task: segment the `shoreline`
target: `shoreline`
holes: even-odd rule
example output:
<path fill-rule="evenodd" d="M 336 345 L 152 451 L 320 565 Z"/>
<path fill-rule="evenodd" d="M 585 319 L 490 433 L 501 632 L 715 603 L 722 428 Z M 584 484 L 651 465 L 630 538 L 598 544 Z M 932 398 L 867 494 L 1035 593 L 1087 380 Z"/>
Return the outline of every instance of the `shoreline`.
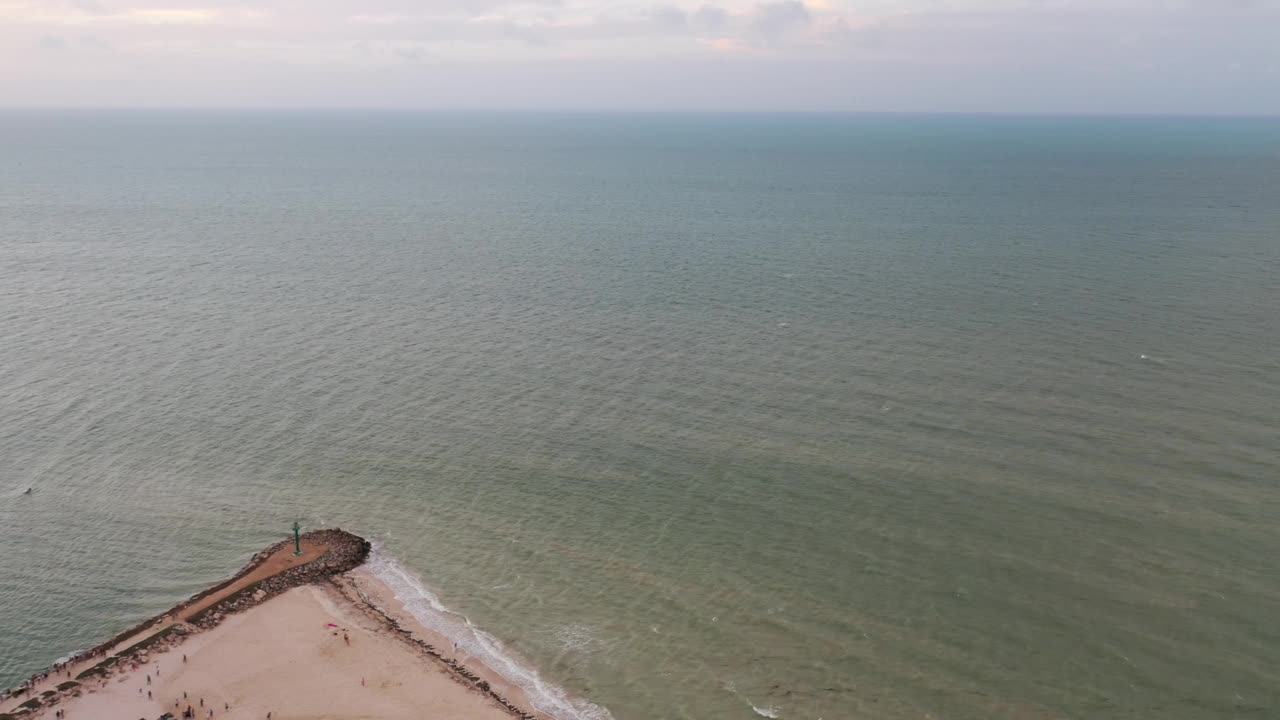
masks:
<path fill-rule="evenodd" d="M 462 717 L 487 717 L 477 706 L 491 706 L 503 716 L 529 720 L 555 720 L 545 713 L 526 710 L 532 704 L 521 688 L 476 658 L 460 658 L 447 651 L 451 641 L 415 620 L 392 590 L 364 566 L 372 545 L 359 536 L 337 529 L 311 531 L 302 535 L 303 556 L 294 558 L 292 540 L 279 541 L 258 552 L 235 574 L 95 646 L 32 676 L 17 688 L 0 693 L 0 720 L 25 720 L 53 716 L 55 707 L 74 717 L 114 717 L 104 711 L 123 704 L 131 706 L 123 718 L 160 718 L 169 705 L 143 699 L 144 686 L 138 685 L 137 698 L 120 696 L 116 685 L 145 673 L 147 686 L 151 686 L 150 666 L 154 664 L 158 691 L 161 665 L 173 663 L 174 649 L 185 648 L 178 671 L 205 665 L 199 649 L 214 644 L 220 656 L 240 656 L 209 671 L 233 677 L 237 668 L 257 661 L 269 675 L 281 664 L 274 651 L 258 658 L 252 646 L 259 635 L 289 626 L 293 615 L 279 615 L 287 605 L 295 615 L 313 617 L 326 612 L 336 617 L 368 620 L 350 631 L 365 645 L 375 646 L 375 654 L 362 656 L 366 663 L 377 664 L 385 657 L 401 654 L 420 658 L 422 674 L 440 673 L 457 691 L 435 687 L 436 695 L 423 699 L 405 691 L 384 692 L 388 718 L 401 718 L 399 708 L 407 702 L 449 702 L 452 712 L 467 711 Z M 306 635 L 298 628 L 285 641 L 314 649 L 313 627 Z M 274 624 L 242 638 L 235 629 L 262 622 L 265 616 L 277 617 Z M 461 691 L 476 708 L 455 707 L 461 700 L 452 696 Z M 239 637 L 240 646 L 229 648 L 227 637 Z M 85 705 L 100 705 L 96 711 L 80 712 Z M 273 684 L 258 691 L 280 693 Z M 417 678 L 412 685 L 422 685 L 431 678 Z M 316 667 L 316 673 L 331 672 L 332 668 Z M 293 699 L 304 704 L 311 696 Z"/>
<path fill-rule="evenodd" d="M 553 716 L 533 709 L 529 698 L 520 687 L 476 658 L 446 650 L 452 642 L 442 634 L 424 626 L 408 613 L 392 589 L 363 567 L 329 578 L 329 583 L 351 603 L 371 616 L 401 641 L 435 662 L 459 683 L 483 693 L 502 706 L 514 717 L 524 720 L 557 720 Z"/>

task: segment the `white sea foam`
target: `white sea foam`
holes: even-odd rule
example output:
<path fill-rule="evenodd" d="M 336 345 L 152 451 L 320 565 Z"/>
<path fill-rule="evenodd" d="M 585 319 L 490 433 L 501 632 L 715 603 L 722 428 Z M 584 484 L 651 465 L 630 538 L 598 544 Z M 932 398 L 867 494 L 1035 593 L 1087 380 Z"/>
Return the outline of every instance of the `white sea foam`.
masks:
<path fill-rule="evenodd" d="M 445 607 L 438 598 L 417 576 L 383 551 L 381 544 L 376 544 L 365 567 L 391 589 L 397 598 L 419 623 L 456 643 L 459 649 L 482 663 L 524 691 L 532 708 L 559 720 L 612 720 L 611 714 L 603 707 L 584 700 L 572 698 L 562 689 L 543 680 L 537 672 L 509 653 L 498 639 L 474 626 L 468 618 Z"/>
<path fill-rule="evenodd" d="M 588 626 L 575 624 L 559 628 L 555 633 L 556 638 L 563 650 L 572 652 L 585 653 L 593 651 L 599 643 Z"/>
<path fill-rule="evenodd" d="M 779 708 L 772 706 L 760 707 L 752 705 L 752 708 L 755 713 L 763 717 L 774 719 L 779 718 Z"/>

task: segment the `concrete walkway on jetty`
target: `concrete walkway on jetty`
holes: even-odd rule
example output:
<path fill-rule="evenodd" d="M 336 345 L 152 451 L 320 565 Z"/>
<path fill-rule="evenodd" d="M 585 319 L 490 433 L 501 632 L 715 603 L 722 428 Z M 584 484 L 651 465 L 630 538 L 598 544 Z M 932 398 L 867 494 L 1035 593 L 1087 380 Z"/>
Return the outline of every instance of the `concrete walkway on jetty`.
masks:
<path fill-rule="evenodd" d="M 327 530 L 304 535 L 301 542 L 301 556 L 294 556 L 295 547 L 292 541 L 269 548 L 266 555 L 258 554 L 247 568 L 227 583 L 183 603 L 159 618 L 155 618 L 129 634 L 115 639 L 109 647 L 99 647 L 100 652 L 64 665 L 58 673 L 51 672 L 40 680 L 29 685 L 26 691 L 0 701 L 0 713 L 14 713 L 26 702 L 77 678 L 83 673 L 177 624 L 185 623 L 199 614 L 251 586 L 312 562 L 323 556 L 337 544 Z"/>

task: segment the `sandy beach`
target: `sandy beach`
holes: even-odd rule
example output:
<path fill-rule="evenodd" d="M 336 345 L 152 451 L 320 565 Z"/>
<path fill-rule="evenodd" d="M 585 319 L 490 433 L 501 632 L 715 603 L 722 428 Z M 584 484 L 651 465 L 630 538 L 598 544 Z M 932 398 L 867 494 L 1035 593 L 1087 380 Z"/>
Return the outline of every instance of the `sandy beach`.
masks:
<path fill-rule="evenodd" d="M 196 597 L 100 654 L 68 666 L 58 675 L 40 680 L 29 693 L 0 702 L 0 718 L 90 718 L 94 720 L 154 720 L 169 712 L 179 719 L 189 707 L 194 718 L 299 720 L 448 718 L 458 720 L 508 720 L 513 717 L 545 718 L 519 709 L 526 698 L 488 668 L 452 655 L 450 642 L 422 627 L 402 610 L 388 587 L 362 570 L 336 573 L 265 596 L 258 583 L 276 573 L 324 556 L 324 546 L 312 543 L 304 557 L 283 559 L 279 549 L 213 592 Z M 144 650 L 136 650 L 139 637 L 156 637 L 165 629 L 178 629 Z M 114 657 L 118 652 L 123 659 L 99 674 L 102 657 Z M 20 704 L 36 696 L 42 699 L 41 707 L 24 709 Z M 238 610 L 228 605 L 236 598 L 253 604 Z M 69 673 L 79 684 L 68 687 Z"/>

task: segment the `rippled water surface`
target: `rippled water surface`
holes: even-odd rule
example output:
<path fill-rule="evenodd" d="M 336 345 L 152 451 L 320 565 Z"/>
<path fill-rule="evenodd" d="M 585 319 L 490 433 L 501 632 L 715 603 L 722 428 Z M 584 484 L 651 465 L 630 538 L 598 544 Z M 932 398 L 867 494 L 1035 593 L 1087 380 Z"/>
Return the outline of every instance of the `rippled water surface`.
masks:
<path fill-rule="evenodd" d="M 618 720 L 777 718 L 1238 718 L 1280 714 L 1280 120 L 913 117 L 249 114 L 189 113 L 0 113 L 0 682 L 11 683 L 58 657 L 106 637 L 230 572 L 292 524 L 340 525 L 377 539 L 408 591 L 428 589 L 569 698 L 599 704 Z"/>

